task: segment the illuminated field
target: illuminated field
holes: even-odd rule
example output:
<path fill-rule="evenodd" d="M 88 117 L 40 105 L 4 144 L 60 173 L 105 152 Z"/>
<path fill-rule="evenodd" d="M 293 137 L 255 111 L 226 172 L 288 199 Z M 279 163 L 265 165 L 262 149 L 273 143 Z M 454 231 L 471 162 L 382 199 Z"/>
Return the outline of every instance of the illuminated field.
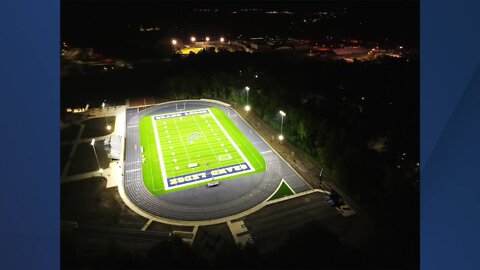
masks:
<path fill-rule="evenodd" d="M 185 111 L 143 117 L 140 123 L 140 139 L 143 151 L 143 162 L 142 167 L 144 183 L 148 190 L 155 195 L 171 192 L 206 184 L 206 182 L 225 180 L 265 171 L 265 160 L 222 110 L 214 108 Z"/>
<path fill-rule="evenodd" d="M 183 55 L 187 55 L 191 53 L 191 52 L 195 54 L 196 54 L 205 49 L 206 48 L 200 47 L 191 47 L 189 48 L 184 48 L 179 50 L 178 53 Z M 215 48 L 215 52 L 217 52 L 220 50 L 217 48 Z"/>
<path fill-rule="evenodd" d="M 193 48 L 185 48 L 180 50 L 180 54 L 190 54 L 192 52 L 196 54 L 202 50 L 204 49 L 200 47 L 200 48 L 195 47 Z"/>

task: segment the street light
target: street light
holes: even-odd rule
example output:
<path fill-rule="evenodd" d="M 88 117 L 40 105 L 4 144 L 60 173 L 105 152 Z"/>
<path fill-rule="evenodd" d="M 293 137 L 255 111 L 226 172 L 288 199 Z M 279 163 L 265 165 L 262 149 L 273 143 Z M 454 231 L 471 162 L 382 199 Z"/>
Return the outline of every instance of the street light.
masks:
<path fill-rule="evenodd" d="M 279 140 L 283 141 L 282 140 L 284 139 L 283 132 L 283 119 L 286 115 L 286 113 L 281 110 L 279 112 L 281 116 L 281 133 L 279 137 Z"/>
<path fill-rule="evenodd" d="M 100 174 L 103 172 L 102 168 L 100 166 L 98 158 L 95 147 L 95 138 L 93 138 L 90 144 L 91 144 L 92 148 L 93 148 L 96 159 Z"/>
<path fill-rule="evenodd" d="M 190 40 L 193 42 L 195 42 L 196 39 L 193 35 Z"/>
<path fill-rule="evenodd" d="M 210 39 L 209 37 L 206 37 L 206 38 L 207 43 Z"/>

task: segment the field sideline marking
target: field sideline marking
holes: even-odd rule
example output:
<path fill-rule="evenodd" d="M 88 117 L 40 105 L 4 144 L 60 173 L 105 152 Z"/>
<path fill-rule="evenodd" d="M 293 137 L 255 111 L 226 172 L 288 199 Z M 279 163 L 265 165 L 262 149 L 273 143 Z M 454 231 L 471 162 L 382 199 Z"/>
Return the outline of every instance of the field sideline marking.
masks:
<path fill-rule="evenodd" d="M 161 167 L 162 176 L 164 184 L 167 180 L 166 174 L 164 161 L 163 158 L 163 154 L 161 150 L 160 143 L 160 141 L 158 133 L 158 127 L 157 127 L 155 118 L 152 116 L 151 118 L 154 128 L 155 139 L 156 143 L 157 153 L 160 161 Z"/>
<path fill-rule="evenodd" d="M 223 176 L 214 178 L 219 179 L 247 173 L 252 173 L 256 171 L 255 167 L 251 163 L 249 159 L 247 158 L 243 152 L 235 142 L 234 138 L 240 141 L 240 134 L 237 134 L 237 132 L 243 133 L 241 130 L 234 131 L 233 134 L 228 133 L 225 128 L 220 122 L 214 113 L 208 108 L 204 108 L 200 109 L 194 109 L 183 111 L 184 112 L 190 112 L 200 110 L 204 110 L 208 111 L 208 115 L 216 122 L 216 128 L 219 128 L 223 134 L 234 148 L 240 159 L 235 158 L 235 162 L 239 161 L 244 162 L 251 168 L 247 171 L 244 171 Z M 174 189 L 182 187 L 187 187 L 190 183 L 176 187 L 170 188 L 168 186 L 168 172 L 165 161 L 167 161 L 166 157 L 163 152 L 165 150 L 161 145 L 161 141 L 165 141 L 160 138 L 160 133 L 157 121 L 161 121 L 154 118 L 159 115 L 157 114 L 151 116 L 154 129 L 154 135 L 156 143 L 156 147 L 158 156 L 161 166 L 161 171 L 163 178 L 163 182 L 164 190 Z M 194 119 L 194 125 L 183 125 L 185 124 L 178 125 L 181 123 L 176 121 L 177 117 L 173 117 L 169 119 L 162 119 L 165 120 L 173 120 L 175 126 L 177 130 L 177 134 L 168 134 L 180 138 L 181 144 L 174 144 L 175 148 L 176 148 L 182 145 L 185 151 L 184 153 L 190 161 L 190 156 L 182 139 L 184 135 L 180 131 L 178 126 L 182 126 L 182 131 L 186 127 L 193 127 L 196 125 L 203 132 L 205 137 L 206 133 L 210 133 L 209 131 L 205 133 L 202 127 L 200 127 L 196 117 L 201 115 L 192 115 Z M 246 146 L 246 151 L 250 153 L 261 168 L 268 164 L 263 165 L 251 151 L 256 148 L 251 149 Z M 220 147 L 210 145 L 211 141 L 207 139 L 207 143 L 209 144 L 211 153 L 216 157 L 218 156 L 212 148 L 216 149 Z M 191 183 L 192 185 L 206 181 L 212 179 L 210 178 L 203 181 L 196 181 Z M 177 177 L 178 171 L 173 170 L 175 177 Z M 241 116 L 233 110 L 236 115 L 241 118 Z M 154 187 L 154 191 L 161 190 Z M 169 167 L 174 164 L 169 162 Z M 232 121 L 231 119 L 227 118 L 227 121 Z M 218 162 L 219 164 L 223 164 L 223 162 Z M 180 172 L 184 172 L 184 170 L 180 170 Z M 227 148 L 231 148 L 228 145 Z M 189 172 L 188 168 L 186 171 Z"/>
<path fill-rule="evenodd" d="M 238 132 L 233 132 L 232 136 L 233 136 L 240 142 L 242 141 L 241 136 L 243 136 L 247 141 L 246 145 L 245 143 L 244 145 L 245 149 L 249 152 L 258 164 L 260 166 L 257 168 L 262 169 L 264 166 L 266 170 L 266 162 L 265 162 L 265 166 L 261 164 L 263 163 L 256 156 L 255 152 L 259 153 L 258 152 L 258 151 L 250 140 L 243 133 L 238 125 L 234 124 L 232 120 L 230 119 L 229 119 L 233 125 L 233 129 L 237 128 Z M 237 117 L 237 115 L 241 117 L 237 112 L 232 109 L 234 113 L 235 117 Z M 261 154 L 260 153 L 260 158 L 264 160 L 265 161 L 265 160 Z M 253 146 L 253 152 L 250 148 L 252 148 Z M 252 127 L 250 127 L 250 130 L 252 130 Z M 240 133 L 242 135 L 240 135 L 236 133 Z"/>
<path fill-rule="evenodd" d="M 244 160 L 249 166 L 251 170 L 251 171 L 255 171 L 254 167 L 252 166 L 250 162 L 245 156 L 242 151 L 241 151 L 233 140 L 220 123 L 216 117 L 211 111 L 208 107 L 209 114 L 210 113 L 217 124 L 221 129 L 227 137 L 227 138 Z"/>
<path fill-rule="evenodd" d="M 150 181 L 152 185 L 153 190 L 157 190 L 155 187 L 155 182 L 153 179 L 154 177 L 153 168 L 152 162 L 153 164 L 153 160 L 151 160 L 151 152 L 152 151 L 148 150 L 148 161 L 146 161 L 150 164 L 148 166 L 150 170 Z M 150 145 L 148 128 L 145 127 L 146 124 L 145 123 L 142 127 L 144 131 L 146 128 L 145 136 L 146 134 L 147 144 L 150 149 Z M 142 162 L 142 170 L 144 165 L 143 164 L 143 159 Z M 141 143 L 141 138 L 140 140 L 140 145 Z M 142 176 L 143 178 L 143 174 L 142 172 Z"/>
<path fill-rule="evenodd" d="M 262 162 L 257 159 L 256 155 L 252 151 L 249 146 L 248 143 L 246 144 L 244 144 L 245 149 L 248 151 L 259 165 L 259 169 L 262 168 L 263 168 Z M 241 142 L 241 138 L 240 135 L 236 134 L 239 132 L 243 135 L 243 133 L 238 126 L 234 125 L 238 130 L 238 132 L 237 132 L 234 132 L 232 136 L 234 136 L 237 140 Z M 252 146 L 257 153 L 258 153 L 258 151 L 252 144 Z M 248 138 L 245 136 L 244 136 L 246 139 L 248 142 Z M 247 160 L 249 161 L 248 158 Z M 265 167 L 266 169 L 266 164 Z M 254 168 L 253 165 L 252 167 Z"/>

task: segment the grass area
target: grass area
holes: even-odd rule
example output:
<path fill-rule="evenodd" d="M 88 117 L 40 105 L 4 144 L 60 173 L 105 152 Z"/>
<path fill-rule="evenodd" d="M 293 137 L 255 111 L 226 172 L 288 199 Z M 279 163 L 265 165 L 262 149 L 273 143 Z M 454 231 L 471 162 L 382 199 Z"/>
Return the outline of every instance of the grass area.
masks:
<path fill-rule="evenodd" d="M 65 166 L 69 159 L 69 156 L 73 147 L 73 145 L 71 144 L 60 145 L 60 167 L 62 173 Z"/>
<path fill-rule="evenodd" d="M 81 138 L 90 138 L 104 136 L 110 134 L 114 131 L 115 127 L 115 116 L 110 116 L 108 117 L 101 117 L 89 119 L 82 122 L 85 126 L 81 136 Z M 111 130 L 106 130 L 107 123 L 111 126 Z"/>
<path fill-rule="evenodd" d="M 191 53 L 191 52 L 196 54 L 205 48 L 199 47 L 192 47 L 190 48 L 185 48 L 180 50 L 179 53 L 182 54 L 187 55 Z"/>
<path fill-rule="evenodd" d="M 75 124 L 61 129 L 60 136 L 62 142 L 67 141 L 71 141 L 75 139 L 76 139 L 80 130 L 80 126 Z"/>
<path fill-rule="evenodd" d="M 71 182 L 62 184 L 60 188 L 60 219 L 66 221 L 76 221 L 81 225 L 92 225 L 109 226 L 129 228 L 133 228 L 137 229 L 142 227 L 147 220 L 143 217 L 137 214 L 124 204 L 120 196 L 117 188 L 106 188 L 106 182 L 100 178 L 96 177 L 87 179 L 80 181 Z"/>
<path fill-rule="evenodd" d="M 269 201 L 281 198 L 287 196 L 289 196 L 295 194 L 291 188 L 285 183 L 287 182 L 282 181 L 281 185 L 280 183 L 280 187 L 277 191 L 269 200 Z"/>
<path fill-rule="evenodd" d="M 183 114 L 174 113 L 143 117 L 140 123 L 140 139 L 143 150 L 144 161 L 142 166 L 144 184 L 152 194 L 157 195 L 202 185 L 211 180 L 226 180 L 254 173 L 266 171 L 265 161 L 255 148 L 222 110 L 213 108 L 181 112 Z"/>
<path fill-rule="evenodd" d="M 72 175 L 89 172 L 96 171 L 98 170 L 98 165 L 96 159 L 95 154 L 92 147 L 89 143 L 79 143 L 73 157 L 68 171 L 68 175 Z M 110 160 L 108 157 L 106 152 L 103 148 L 103 140 L 95 142 L 95 147 L 100 165 L 100 167 L 104 169 L 109 167 Z"/>

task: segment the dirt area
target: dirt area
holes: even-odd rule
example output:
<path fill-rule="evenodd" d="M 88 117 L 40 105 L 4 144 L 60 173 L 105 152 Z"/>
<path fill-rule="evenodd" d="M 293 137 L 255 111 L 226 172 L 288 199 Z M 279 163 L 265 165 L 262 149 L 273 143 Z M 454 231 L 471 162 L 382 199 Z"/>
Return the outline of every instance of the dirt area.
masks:
<path fill-rule="evenodd" d="M 193 247 L 201 252 L 202 256 L 207 258 L 211 258 L 217 255 L 222 253 L 222 251 L 231 249 L 235 247 L 235 243 L 227 224 L 223 222 L 222 224 L 206 226 L 200 226 L 198 230 L 194 240 Z"/>
<path fill-rule="evenodd" d="M 71 164 L 69 168 L 68 175 L 72 175 L 89 172 L 96 171 L 98 170 L 98 165 L 96 159 L 95 154 L 92 147 L 89 143 L 80 143 L 77 148 L 73 157 Z M 100 165 L 100 167 L 104 169 L 109 167 L 109 164 L 111 160 L 107 155 L 107 152 L 103 148 L 103 140 L 95 143 L 95 147 L 98 158 Z"/>
<path fill-rule="evenodd" d="M 120 227 L 124 228 L 141 229 L 147 220 L 130 210 L 123 202 L 116 187 L 112 188 L 106 189 L 106 181 L 99 178 L 91 178 L 89 179 L 61 184 L 61 221 L 75 221 L 81 224 L 104 226 Z"/>
<path fill-rule="evenodd" d="M 85 125 L 83 132 L 81 136 L 82 139 L 87 138 L 91 138 L 103 136 L 110 134 L 114 131 L 115 127 L 115 116 L 111 116 L 107 117 L 103 117 L 91 118 L 80 123 L 84 125 Z M 111 126 L 111 130 L 106 130 L 107 123 Z"/>
<path fill-rule="evenodd" d="M 60 136 L 61 142 L 66 142 L 71 141 L 77 138 L 78 134 L 80 130 L 80 125 L 74 124 L 72 125 L 71 125 L 62 129 L 61 128 Z"/>
<path fill-rule="evenodd" d="M 60 166 L 61 172 L 62 172 L 64 168 L 70 157 L 71 149 L 72 151 L 73 145 L 71 144 L 60 145 Z"/>

